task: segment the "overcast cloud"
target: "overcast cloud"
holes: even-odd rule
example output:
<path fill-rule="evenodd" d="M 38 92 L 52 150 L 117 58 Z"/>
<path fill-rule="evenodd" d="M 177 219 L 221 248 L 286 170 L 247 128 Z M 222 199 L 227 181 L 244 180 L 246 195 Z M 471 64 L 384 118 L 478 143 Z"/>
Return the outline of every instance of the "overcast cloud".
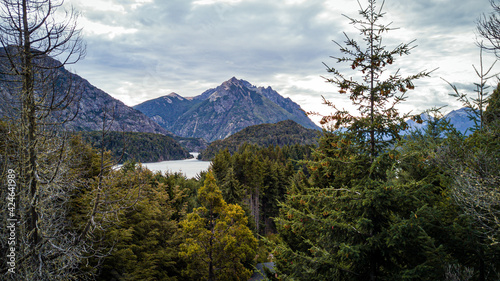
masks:
<path fill-rule="evenodd" d="M 340 56 L 339 48 L 331 41 L 344 42 L 343 32 L 357 39 L 358 32 L 342 14 L 357 18 L 359 7 L 356 0 L 121 0 L 67 0 L 66 4 L 72 4 L 82 15 L 79 22 L 84 31 L 84 38 L 87 44 L 87 57 L 73 66 L 72 70 L 109 94 L 131 105 L 174 92 L 186 97 L 199 95 L 206 89 L 215 87 L 234 76 L 258 86 L 269 86 L 298 103 L 306 110 L 328 113 L 329 109 L 321 105 L 321 94 L 342 107 L 350 108 L 348 97 L 337 94 L 334 86 L 325 82 L 321 76 L 328 76 L 322 62 L 345 70 L 347 75 L 351 75 L 349 69 L 335 63 L 329 56 Z M 419 81 L 403 109 L 418 112 L 434 106 L 448 105 L 447 111 L 461 107 L 449 94 L 451 89 L 440 77 L 466 90 L 477 80 L 472 64 L 479 66 L 479 49 L 476 45 L 476 22 L 480 15 L 492 11 L 488 0 L 385 0 L 385 22 L 400 28 L 385 35 L 384 41 L 389 49 L 415 39 L 417 47 L 411 54 L 395 62 L 404 75 L 437 68 L 432 77 Z M 485 66 L 489 66 L 494 59 L 493 55 L 485 54 Z"/>

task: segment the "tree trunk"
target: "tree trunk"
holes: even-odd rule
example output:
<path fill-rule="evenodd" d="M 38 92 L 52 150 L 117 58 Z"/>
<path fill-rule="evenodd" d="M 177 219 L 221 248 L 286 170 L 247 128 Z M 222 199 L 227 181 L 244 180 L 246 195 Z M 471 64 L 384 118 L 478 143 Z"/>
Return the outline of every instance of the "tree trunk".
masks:
<path fill-rule="evenodd" d="M 481 246 L 479 250 L 479 257 L 480 261 L 479 268 L 479 281 L 484 281 L 486 280 L 485 273 L 485 269 L 484 254 L 482 246 Z M 481 242 L 483 242 L 482 239 L 481 237 Z"/>
<path fill-rule="evenodd" d="M 211 236 L 209 240 L 209 248 L 208 253 L 209 263 L 208 267 L 209 267 L 208 281 L 214 281 L 216 280 L 215 275 L 213 261 L 213 241 L 215 234 L 214 235 L 215 227 L 215 219 L 214 215 L 213 210 L 211 207 L 209 210 L 209 218 L 210 216 L 209 223 L 210 230 L 211 232 Z"/>
<path fill-rule="evenodd" d="M 210 261 L 209 262 L 209 272 L 208 281 L 215 281 L 215 279 L 216 281 L 213 267 L 212 256 L 212 251 L 210 251 L 209 256 Z"/>
<path fill-rule="evenodd" d="M 259 209 L 260 197 L 260 193 L 258 188 L 256 188 L 254 189 L 254 193 L 252 196 L 252 214 L 254 217 L 256 232 L 259 233 L 260 215 Z"/>
<path fill-rule="evenodd" d="M 375 132 L 374 115 L 375 93 L 374 87 L 375 73 L 374 74 L 375 68 L 375 63 L 373 60 L 374 54 L 373 35 L 374 29 L 373 6 L 371 6 L 372 11 L 371 16 L 371 21 L 370 44 L 370 59 L 371 63 L 370 70 L 370 146 L 371 160 L 373 163 L 375 156 Z"/>
<path fill-rule="evenodd" d="M 23 14 L 23 29 L 22 33 L 23 39 L 22 43 L 23 47 L 21 54 L 23 66 L 22 72 L 23 86 L 22 93 L 24 97 L 23 101 L 24 105 L 22 115 L 24 116 L 27 127 L 27 141 L 26 146 L 28 163 L 26 163 L 26 182 L 29 188 L 29 202 L 30 200 L 29 214 L 28 233 L 31 233 L 31 242 L 33 243 L 32 247 L 39 243 L 40 238 L 39 238 L 37 226 L 38 218 L 36 207 L 38 201 L 36 196 L 38 185 L 36 175 L 37 171 L 36 162 L 37 162 L 36 147 L 36 135 L 37 131 L 36 116 L 36 102 L 34 94 L 34 78 L 32 57 L 31 50 L 31 43 L 28 19 L 27 4 L 27 0 L 23 0 L 22 4 Z"/>

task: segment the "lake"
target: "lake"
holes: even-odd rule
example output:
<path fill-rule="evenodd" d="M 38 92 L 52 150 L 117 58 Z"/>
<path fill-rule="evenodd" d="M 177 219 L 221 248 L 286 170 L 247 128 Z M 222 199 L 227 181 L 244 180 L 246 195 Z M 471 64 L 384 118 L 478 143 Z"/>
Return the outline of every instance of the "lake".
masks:
<path fill-rule="evenodd" d="M 193 178 L 202 171 L 207 171 L 210 165 L 211 161 L 201 161 L 197 159 L 199 153 L 193 152 L 189 153 L 195 157 L 191 159 L 181 160 L 175 160 L 158 162 L 150 163 L 142 163 L 142 165 L 152 171 L 159 171 L 163 173 L 168 172 L 172 173 L 179 172 L 183 174 L 188 178 Z"/>

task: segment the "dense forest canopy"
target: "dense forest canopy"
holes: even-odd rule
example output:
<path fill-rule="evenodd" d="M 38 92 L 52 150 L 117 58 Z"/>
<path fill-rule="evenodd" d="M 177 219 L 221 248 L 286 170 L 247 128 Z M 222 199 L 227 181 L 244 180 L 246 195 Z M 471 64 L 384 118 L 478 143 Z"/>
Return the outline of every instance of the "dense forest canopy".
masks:
<path fill-rule="evenodd" d="M 347 112 L 326 99 L 334 113 L 323 117 L 324 128 L 321 134 L 302 129 L 289 121 L 249 128 L 227 139 L 222 150 L 218 142 L 207 153 L 212 160 L 210 170 L 190 179 L 178 173 L 154 173 L 132 161 L 125 161 L 120 169 L 114 169 L 118 155 L 162 160 L 187 157 L 187 153 L 168 137 L 149 134 L 107 132 L 68 134 L 63 127 L 68 115 L 57 115 L 78 98 L 78 91 L 70 87 L 64 96 L 54 96 L 58 83 L 52 71 L 64 65 L 43 64 L 44 58 L 67 53 L 69 62 L 76 62 L 85 52 L 71 13 L 61 26 L 53 12 L 62 6 L 62 1 L 1 1 L 0 43 L 6 47 L 2 78 L 11 81 L 1 90 L 2 97 L 14 103 L 1 105 L 11 114 L 0 119 L 0 170 L 6 187 L 0 190 L 3 208 L 0 217 L 3 222 L 16 222 L 0 228 L 0 249 L 5 258 L 0 260 L 0 271 L 4 280 L 249 280 L 257 263 L 274 262 L 273 272 L 267 271 L 268 280 L 499 280 L 500 273 L 500 83 L 490 92 L 486 81 L 493 78 L 478 70 L 477 97 L 468 97 L 453 87 L 450 92 L 469 109 L 476 125 L 467 136 L 458 131 L 436 110 L 427 111 L 426 126 L 403 135 L 407 116 L 396 109 L 414 89 L 418 81 L 430 75 L 428 71 L 403 76 L 398 66 L 414 47 L 413 43 L 403 43 L 390 50 L 381 39 L 392 29 L 384 24 L 383 3 L 372 0 L 361 3 L 359 18 L 347 18 L 361 33 L 363 41 L 357 42 L 347 35 L 344 43 L 338 43 L 341 54 L 327 68 L 326 81 L 357 106 L 358 112 Z M 489 49 L 498 51 L 498 4 L 492 3 L 496 13 L 479 21 L 480 34 L 490 41 Z M 185 140 L 196 146 L 206 145 L 197 139 Z M 423 122 L 418 115 L 413 117 L 416 122 Z"/>
<path fill-rule="evenodd" d="M 218 140 L 211 143 L 199 156 L 200 159 L 205 160 L 211 160 L 220 150 L 227 149 L 231 154 L 237 151 L 239 147 L 246 143 L 257 145 L 264 147 L 273 146 L 280 146 L 278 147 L 297 145 L 311 145 L 316 144 L 320 133 L 319 131 L 312 129 L 308 129 L 291 120 L 287 120 L 272 124 L 265 124 L 250 126 L 222 140 Z"/>
<path fill-rule="evenodd" d="M 112 152 L 115 161 L 122 163 L 129 161 L 134 161 L 143 163 L 186 159 L 191 157 L 188 151 L 177 142 L 172 137 L 153 133 L 123 132 L 107 132 L 104 137 L 101 132 L 96 131 L 92 132 L 84 132 L 80 133 L 85 141 L 97 148 L 102 148 Z"/>

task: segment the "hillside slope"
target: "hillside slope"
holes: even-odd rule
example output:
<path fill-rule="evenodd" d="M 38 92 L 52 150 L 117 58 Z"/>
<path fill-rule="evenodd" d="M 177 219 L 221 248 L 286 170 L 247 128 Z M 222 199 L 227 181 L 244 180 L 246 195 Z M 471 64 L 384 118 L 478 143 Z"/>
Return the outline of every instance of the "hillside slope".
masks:
<path fill-rule="evenodd" d="M 257 87 L 245 81 L 234 77 L 215 88 L 207 90 L 199 96 L 189 99 L 173 94 L 144 102 L 134 107 L 142 112 L 176 135 L 187 137 L 200 137 L 210 142 L 223 139 L 249 126 L 267 123 L 274 123 L 286 120 L 292 120 L 307 128 L 314 129 L 319 129 L 306 115 L 300 107 L 288 98 L 284 98 L 270 87 Z"/>
<path fill-rule="evenodd" d="M 251 126 L 244 129 L 222 140 L 218 140 L 211 143 L 199 156 L 200 159 L 208 161 L 216 155 L 219 151 L 227 148 L 231 153 L 235 152 L 243 143 L 255 144 L 264 147 L 272 145 L 278 146 L 293 145 L 297 144 L 306 145 L 315 145 L 320 135 L 320 131 L 312 129 L 308 129 L 291 120 L 286 120 L 273 124 L 263 124 Z"/>
<path fill-rule="evenodd" d="M 65 130 L 92 131 L 101 130 L 105 119 L 106 129 L 116 131 L 143 132 L 157 133 L 167 135 L 172 134 L 139 111 L 130 107 L 89 83 L 87 80 L 67 70 L 62 66 L 46 74 L 51 76 L 51 84 L 42 89 L 35 83 L 35 90 L 39 96 L 46 95 L 46 103 L 39 107 L 45 107 L 59 103 L 69 90 L 71 97 L 71 105 L 63 110 L 53 112 L 52 117 L 58 121 L 65 118 L 72 117 L 76 114 L 75 118 L 65 124 Z M 11 67 L 4 48 L 0 48 L 0 101 L 0 116 L 9 116 L 15 118 L 16 114 L 15 106 L 19 104 L 19 82 L 13 82 L 16 77 L 7 75 L 10 71 Z M 57 66 L 62 64 L 51 57 L 44 57 L 36 61 L 37 65 Z"/>
<path fill-rule="evenodd" d="M 192 158 L 188 151 L 181 146 L 178 142 L 171 137 L 159 134 L 150 133 L 128 132 L 108 132 L 105 137 L 105 142 L 102 141 L 102 133 L 98 131 L 92 132 L 81 132 L 82 138 L 96 148 L 100 148 L 104 145 L 105 150 L 111 151 L 113 158 L 121 163 L 130 160 L 143 163 L 164 161 L 169 160 L 178 160 Z"/>

